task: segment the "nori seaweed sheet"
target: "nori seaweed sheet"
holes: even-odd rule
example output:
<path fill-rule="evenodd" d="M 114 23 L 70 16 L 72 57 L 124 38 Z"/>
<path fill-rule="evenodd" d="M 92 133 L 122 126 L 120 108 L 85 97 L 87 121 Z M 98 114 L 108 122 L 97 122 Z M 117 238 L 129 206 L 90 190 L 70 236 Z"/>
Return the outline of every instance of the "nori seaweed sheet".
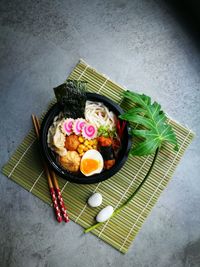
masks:
<path fill-rule="evenodd" d="M 86 101 L 86 82 L 82 81 L 72 80 L 67 80 L 66 82 L 62 84 L 55 88 L 54 87 L 54 91 L 57 101 L 60 105 L 65 118 L 84 118 L 85 105 Z"/>

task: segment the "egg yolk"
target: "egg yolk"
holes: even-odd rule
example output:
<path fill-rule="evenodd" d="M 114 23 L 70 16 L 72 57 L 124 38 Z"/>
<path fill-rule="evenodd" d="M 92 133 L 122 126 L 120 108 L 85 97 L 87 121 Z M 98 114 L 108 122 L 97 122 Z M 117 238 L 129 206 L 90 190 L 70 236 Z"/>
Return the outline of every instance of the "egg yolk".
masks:
<path fill-rule="evenodd" d="M 97 160 L 91 159 L 83 159 L 81 163 L 81 169 L 82 173 L 87 174 L 88 174 L 96 170 L 96 168 L 97 170 L 99 166 L 99 162 Z"/>

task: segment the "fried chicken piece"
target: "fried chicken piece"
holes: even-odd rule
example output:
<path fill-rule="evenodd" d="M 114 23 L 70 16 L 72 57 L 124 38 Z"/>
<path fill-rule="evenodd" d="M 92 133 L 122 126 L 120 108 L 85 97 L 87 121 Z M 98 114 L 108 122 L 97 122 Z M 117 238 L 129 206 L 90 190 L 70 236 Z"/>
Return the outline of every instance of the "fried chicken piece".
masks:
<path fill-rule="evenodd" d="M 102 146 L 108 146 L 112 145 L 112 139 L 107 137 L 102 136 L 98 138 L 99 145 Z"/>
<path fill-rule="evenodd" d="M 65 156 L 61 156 L 59 157 L 59 161 L 62 167 L 67 170 L 71 172 L 77 172 L 79 170 L 80 166 L 81 157 L 79 155 L 76 151 L 67 151 L 67 154 Z"/>
<path fill-rule="evenodd" d="M 70 151 L 75 151 L 78 147 L 80 143 L 78 139 L 78 136 L 74 134 L 67 136 L 65 140 L 65 148 Z"/>

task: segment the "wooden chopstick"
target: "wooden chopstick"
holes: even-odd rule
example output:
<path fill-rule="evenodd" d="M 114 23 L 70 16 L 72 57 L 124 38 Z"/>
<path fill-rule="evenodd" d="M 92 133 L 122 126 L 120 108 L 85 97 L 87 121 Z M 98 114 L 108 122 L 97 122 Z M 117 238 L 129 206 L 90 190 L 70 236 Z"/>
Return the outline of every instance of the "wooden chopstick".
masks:
<path fill-rule="evenodd" d="M 56 196 L 55 192 L 51 178 L 49 170 L 43 158 L 42 159 L 43 167 L 45 171 L 47 178 L 50 192 L 52 199 L 53 204 L 56 216 L 57 221 L 60 222 L 62 221 L 62 218 L 60 209 L 58 205 Z M 32 119 L 36 134 L 36 135 L 39 140 L 39 128 L 40 130 L 38 119 L 37 121 L 36 116 L 32 115 Z"/>
<path fill-rule="evenodd" d="M 54 171 L 53 170 L 49 168 L 49 172 L 55 189 L 58 200 L 59 206 L 60 204 L 61 212 L 61 213 L 65 222 L 69 222 L 69 217 L 67 213 L 66 207 L 65 206 L 64 201 L 62 197 L 58 182 Z M 40 130 L 40 125 L 39 120 L 36 115 L 35 118 L 37 125 L 38 130 Z"/>
<path fill-rule="evenodd" d="M 61 210 L 62 215 L 64 220 L 66 223 L 69 222 L 69 217 L 67 213 L 67 209 L 66 209 L 62 195 L 60 190 L 56 176 L 53 170 L 50 170 L 50 172 L 54 185 L 58 200 Z"/>

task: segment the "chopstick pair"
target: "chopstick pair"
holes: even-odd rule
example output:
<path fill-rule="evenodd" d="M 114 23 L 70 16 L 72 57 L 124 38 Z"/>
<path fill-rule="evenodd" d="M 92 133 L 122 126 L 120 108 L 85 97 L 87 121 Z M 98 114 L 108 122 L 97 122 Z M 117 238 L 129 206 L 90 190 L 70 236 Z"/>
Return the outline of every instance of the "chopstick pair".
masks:
<path fill-rule="evenodd" d="M 66 223 L 69 222 L 69 218 L 67 212 L 61 193 L 56 176 L 53 170 L 49 169 L 46 163 L 42 157 L 43 164 L 43 167 L 45 171 L 47 178 L 50 192 L 54 208 L 56 216 L 57 221 L 60 222 L 61 222 L 63 218 Z M 34 126 L 36 135 L 39 140 L 40 124 L 38 118 L 34 115 L 32 115 L 32 119 Z"/>

